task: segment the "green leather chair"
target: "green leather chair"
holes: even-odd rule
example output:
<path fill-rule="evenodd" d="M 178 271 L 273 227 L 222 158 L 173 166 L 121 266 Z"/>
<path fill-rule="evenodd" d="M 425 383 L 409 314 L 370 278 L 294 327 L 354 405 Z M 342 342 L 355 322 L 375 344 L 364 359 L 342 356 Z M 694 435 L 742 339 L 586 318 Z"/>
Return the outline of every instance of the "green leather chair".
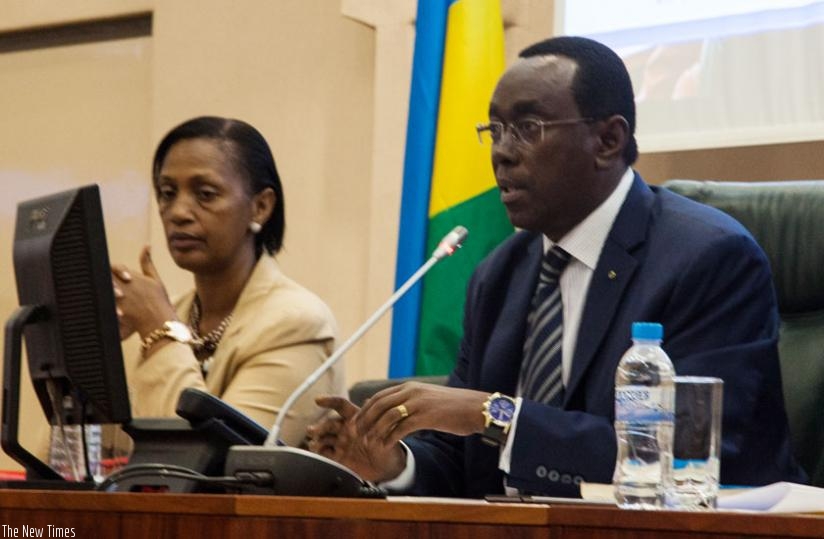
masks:
<path fill-rule="evenodd" d="M 824 180 L 812 180 L 756 183 L 683 180 L 669 180 L 664 186 L 684 196 L 720 209 L 734 217 L 750 231 L 769 257 L 776 289 L 781 320 L 779 348 L 785 399 L 796 457 L 807 472 L 813 485 L 824 486 Z"/>

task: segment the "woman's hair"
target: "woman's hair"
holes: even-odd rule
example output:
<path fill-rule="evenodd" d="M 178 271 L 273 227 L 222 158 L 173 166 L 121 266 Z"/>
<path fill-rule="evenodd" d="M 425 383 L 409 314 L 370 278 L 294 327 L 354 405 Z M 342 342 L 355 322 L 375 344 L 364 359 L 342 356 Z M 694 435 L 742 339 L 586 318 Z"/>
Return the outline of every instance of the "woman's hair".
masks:
<path fill-rule="evenodd" d="M 283 189 L 272 153 L 268 144 L 259 131 L 247 123 L 235 119 L 207 116 L 203 116 L 189 120 L 172 129 L 160 142 L 155 152 L 152 169 L 153 184 L 157 195 L 159 176 L 164 161 L 171 147 L 181 140 L 205 138 L 225 143 L 224 147 L 227 156 L 236 168 L 246 179 L 250 194 L 256 194 L 268 187 L 273 189 L 275 196 L 275 204 L 271 215 L 267 222 L 263 223 L 261 232 L 255 235 L 255 253 L 259 257 L 263 249 L 272 254 L 276 253 L 281 249 L 285 230 L 285 215 Z"/>

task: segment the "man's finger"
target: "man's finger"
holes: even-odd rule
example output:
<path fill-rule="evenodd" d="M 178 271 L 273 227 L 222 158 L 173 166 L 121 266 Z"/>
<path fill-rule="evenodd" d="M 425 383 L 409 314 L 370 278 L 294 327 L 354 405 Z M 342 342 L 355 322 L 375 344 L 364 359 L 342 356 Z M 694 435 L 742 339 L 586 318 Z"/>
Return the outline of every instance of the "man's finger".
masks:
<path fill-rule="evenodd" d="M 351 419 L 359 410 L 359 408 L 345 398 L 336 396 L 320 396 L 315 399 L 316 404 L 321 407 L 330 409 L 335 411 L 345 420 Z"/>

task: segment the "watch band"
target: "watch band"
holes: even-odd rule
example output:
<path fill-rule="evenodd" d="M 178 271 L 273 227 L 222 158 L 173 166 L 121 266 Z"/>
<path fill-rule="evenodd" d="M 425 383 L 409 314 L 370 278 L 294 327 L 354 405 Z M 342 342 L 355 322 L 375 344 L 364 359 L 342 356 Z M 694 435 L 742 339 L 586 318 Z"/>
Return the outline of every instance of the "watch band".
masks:
<path fill-rule="evenodd" d="M 147 352 L 155 343 L 162 339 L 167 338 L 182 343 L 189 344 L 192 339 L 191 333 L 188 327 L 183 323 L 176 320 L 165 321 L 163 326 L 150 332 L 141 342 L 141 355 L 145 358 Z"/>
<path fill-rule="evenodd" d="M 164 323 L 164 326 L 154 330 L 147 335 L 141 342 L 141 356 L 144 357 L 149 349 L 157 342 L 164 338 L 172 339 Z"/>
<path fill-rule="evenodd" d="M 483 432 L 481 435 L 483 441 L 490 445 L 497 446 L 505 445 L 509 429 L 509 425 L 506 427 L 501 427 L 495 424 L 491 423 L 485 427 Z"/>

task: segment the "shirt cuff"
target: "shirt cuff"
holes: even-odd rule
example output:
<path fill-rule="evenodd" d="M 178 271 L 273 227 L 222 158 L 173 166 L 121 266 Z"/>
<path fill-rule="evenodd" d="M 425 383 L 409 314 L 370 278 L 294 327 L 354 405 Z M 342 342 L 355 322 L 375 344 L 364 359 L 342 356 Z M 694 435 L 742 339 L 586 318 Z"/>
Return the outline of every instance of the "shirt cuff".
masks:
<path fill-rule="evenodd" d="M 517 425 L 517 421 L 520 412 L 523 399 L 520 397 L 515 397 L 515 409 L 508 433 L 506 443 L 501 450 L 498 465 L 500 470 L 507 474 L 510 473 L 512 450 L 516 432 Z"/>
<path fill-rule="evenodd" d="M 385 482 L 379 483 L 378 486 L 392 493 L 401 493 L 411 490 L 414 484 L 415 468 L 415 459 L 413 453 L 405 443 L 401 440 L 400 444 L 406 454 L 406 466 L 402 472 L 395 478 Z"/>

